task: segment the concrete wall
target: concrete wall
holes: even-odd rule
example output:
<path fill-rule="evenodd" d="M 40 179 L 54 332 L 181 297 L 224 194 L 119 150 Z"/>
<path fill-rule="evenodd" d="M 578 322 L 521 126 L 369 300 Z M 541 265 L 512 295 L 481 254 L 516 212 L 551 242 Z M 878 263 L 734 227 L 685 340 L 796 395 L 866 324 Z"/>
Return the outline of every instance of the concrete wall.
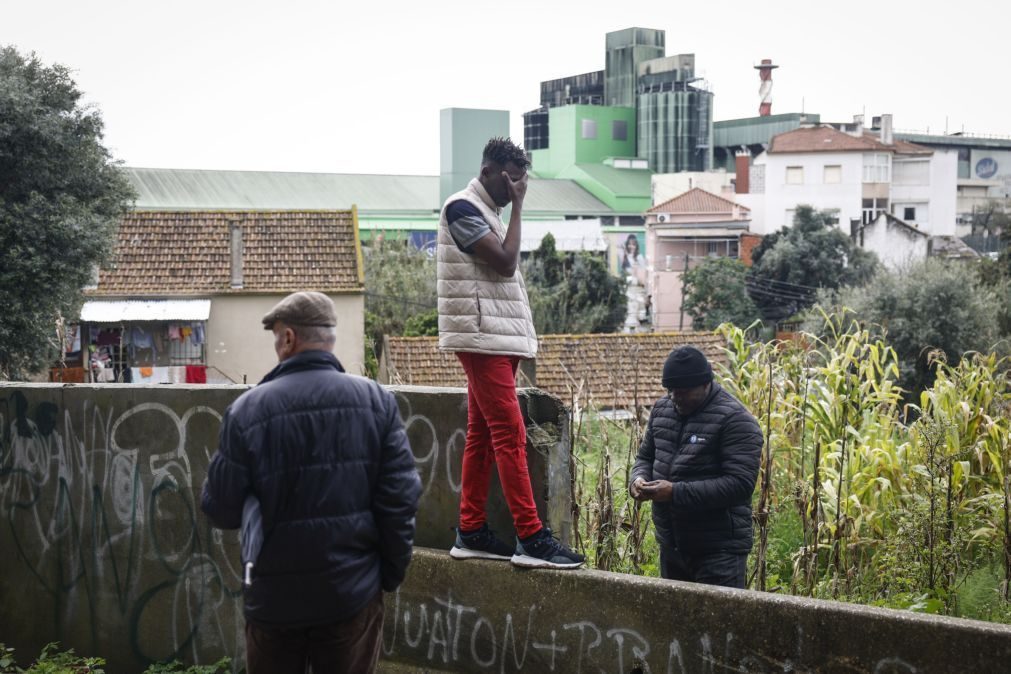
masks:
<path fill-rule="evenodd" d="M 244 651 L 236 534 L 211 529 L 199 511 L 199 491 L 216 439 L 221 412 L 245 387 L 119 385 L 115 386 L 0 384 L 0 639 L 28 658 L 53 639 L 82 653 L 106 656 L 109 672 L 136 672 L 156 658 L 208 663 L 230 654 L 241 667 Z M 425 485 L 417 540 L 438 550 L 418 548 L 404 587 L 386 598 L 383 671 L 613 672 L 822 671 L 893 673 L 1004 670 L 1011 655 L 1011 627 L 597 572 L 520 571 L 504 563 L 451 561 L 445 551 L 452 536 L 465 419 L 463 390 L 394 388 Z M 521 395 L 531 440 L 528 451 L 538 504 L 556 530 L 567 531 L 568 457 L 563 410 L 557 400 L 531 390 Z M 511 534 L 500 503 L 493 504 L 492 526 Z"/>
<path fill-rule="evenodd" d="M 406 584 L 387 600 L 383 654 L 398 665 L 384 665 L 383 671 L 417 671 L 645 674 L 701 672 L 834 672 L 887 674 L 1006 671 L 1011 653 L 1011 627 L 763 593 L 589 571 L 522 571 L 497 562 L 453 562 L 440 551 L 417 550 Z"/>
<path fill-rule="evenodd" d="M 110 672 L 139 672 L 151 661 L 177 658 L 189 662 L 209 663 L 227 654 L 241 662 L 244 657 L 239 558 L 236 533 L 213 530 L 199 511 L 200 491 L 211 455 L 215 452 L 221 414 L 246 387 L 119 385 L 115 386 L 0 384 L 0 640 L 17 649 L 20 658 L 32 657 L 49 641 L 58 640 L 80 652 L 107 657 Z M 448 549 L 452 544 L 459 490 L 459 469 L 466 419 L 466 396 L 464 390 L 394 388 L 425 487 L 419 512 L 417 544 Z M 571 531 L 566 417 L 559 401 L 531 389 L 520 398 L 529 423 L 529 466 L 541 517 L 566 537 Z M 511 521 L 496 486 L 489 500 L 490 524 L 505 537 L 513 536 Z"/>
<path fill-rule="evenodd" d="M 861 247 L 876 254 L 884 266 L 892 270 L 899 272 L 915 262 L 925 260 L 928 254 L 928 236 L 916 233 L 891 221 L 883 214 L 863 228 Z"/>
<path fill-rule="evenodd" d="M 261 318 L 288 293 L 259 295 L 239 294 L 213 297 L 207 328 L 207 365 L 217 368 L 234 381 L 241 383 L 245 374 L 247 383 L 255 384 L 277 364 L 272 333 L 262 329 Z M 338 337 L 334 353 L 349 373 L 362 374 L 364 354 L 364 296 L 359 293 L 329 295 L 335 304 L 338 318 Z"/>

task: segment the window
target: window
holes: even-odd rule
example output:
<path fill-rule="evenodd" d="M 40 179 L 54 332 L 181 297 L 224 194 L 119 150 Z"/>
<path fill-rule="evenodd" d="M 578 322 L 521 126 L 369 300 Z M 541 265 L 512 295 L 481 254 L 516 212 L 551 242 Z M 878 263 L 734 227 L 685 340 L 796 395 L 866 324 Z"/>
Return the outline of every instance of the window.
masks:
<path fill-rule="evenodd" d="M 795 209 L 786 209 L 785 214 L 785 220 L 784 225 L 789 227 L 793 226 L 794 223 Z"/>
<path fill-rule="evenodd" d="M 709 257 L 715 257 L 719 256 L 720 250 L 720 242 L 716 241 L 709 241 L 706 245 L 706 255 Z"/>
<path fill-rule="evenodd" d="M 839 219 L 840 209 L 833 208 L 829 208 L 824 210 L 826 224 L 831 225 L 839 225 Z"/>
<path fill-rule="evenodd" d="M 841 183 L 842 174 L 841 165 L 826 165 L 824 168 L 823 182 L 826 184 L 837 184 Z"/>
<path fill-rule="evenodd" d="M 612 139 L 616 141 L 627 141 L 627 120 L 612 120 Z"/>
<path fill-rule="evenodd" d="M 786 184 L 798 185 L 803 184 L 803 166 L 788 166 L 786 169 Z"/>
<path fill-rule="evenodd" d="M 885 153 L 868 153 L 864 155 L 863 170 L 863 183 L 885 183 L 890 182 L 890 155 Z"/>
<path fill-rule="evenodd" d="M 915 221 L 916 217 L 916 207 L 905 206 L 903 210 L 903 220 L 907 221 Z"/>
<path fill-rule="evenodd" d="M 929 171 L 929 161 L 923 160 L 916 160 L 914 161 L 894 161 L 892 167 L 892 180 L 893 184 L 902 185 L 929 185 L 930 180 Z"/>
<path fill-rule="evenodd" d="M 888 199 L 882 199 L 864 198 L 862 201 L 862 218 L 861 220 L 863 224 L 868 224 L 877 218 L 880 213 L 888 211 Z"/>
<path fill-rule="evenodd" d="M 582 133 L 581 135 L 582 139 L 597 139 L 597 124 L 596 120 L 584 119 L 582 121 Z"/>

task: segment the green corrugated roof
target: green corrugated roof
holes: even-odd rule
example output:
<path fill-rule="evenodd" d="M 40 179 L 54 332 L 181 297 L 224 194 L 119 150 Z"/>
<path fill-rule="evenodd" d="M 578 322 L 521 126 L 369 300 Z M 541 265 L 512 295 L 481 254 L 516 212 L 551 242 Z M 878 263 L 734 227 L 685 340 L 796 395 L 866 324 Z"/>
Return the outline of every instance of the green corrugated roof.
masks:
<path fill-rule="evenodd" d="M 438 176 L 345 174 L 133 168 L 123 169 L 139 194 L 135 205 L 138 210 L 338 210 L 357 205 L 360 214 L 420 215 L 437 214 L 441 207 Z M 611 215 L 614 211 L 571 180 L 531 179 L 524 211 L 531 215 Z"/>
<path fill-rule="evenodd" d="M 543 213 L 560 214 L 601 215 L 611 215 L 614 211 L 572 180 L 556 179 L 530 179 L 527 195 L 524 205 L 524 213 L 531 214 Z M 650 185 L 647 180 L 647 194 Z"/>
<path fill-rule="evenodd" d="M 651 197 L 651 171 L 639 169 L 621 169 L 603 164 L 580 163 L 575 166 L 618 197 Z"/>
<path fill-rule="evenodd" d="M 137 209 L 241 209 L 254 210 L 287 209 L 313 210 L 347 209 L 356 204 L 361 209 L 384 211 L 430 211 L 439 199 L 438 177 L 248 171 L 127 168 L 127 173 L 138 192 Z"/>

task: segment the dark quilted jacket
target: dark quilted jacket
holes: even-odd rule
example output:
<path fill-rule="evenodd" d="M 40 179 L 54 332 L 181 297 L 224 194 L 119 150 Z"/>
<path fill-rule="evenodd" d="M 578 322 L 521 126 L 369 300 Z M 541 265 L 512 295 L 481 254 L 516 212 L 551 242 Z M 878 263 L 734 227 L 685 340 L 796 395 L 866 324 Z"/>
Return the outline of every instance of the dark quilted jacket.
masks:
<path fill-rule="evenodd" d="M 212 457 L 203 491 L 202 508 L 215 527 L 234 530 L 240 526 L 244 499 L 249 492 L 261 500 L 264 544 L 255 566 L 252 586 L 245 591 L 245 618 L 265 626 L 303 626 L 333 623 L 356 615 L 381 589 L 392 591 L 402 582 L 411 557 L 420 482 L 394 397 L 372 380 L 346 374 L 332 353 L 310 350 L 283 361 L 257 386 L 241 395 L 227 410 L 222 420 L 218 452 Z"/>
<path fill-rule="evenodd" d="M 758 475 L 763 438 L 758 423 L 746 408 L 714 381 L 712 389 L 702 406 L 688 417 L 681 417 L 666 396 L 655 403 L 631 476 L 633 482 L 638 476 L 646 480 L 662 479 L 673 482 L 672 501 L 652 503 L 653 518 L 659 545 L 680 549 L 687 554 L 704 554 L 714 552 L 748 553 L 752 545 L 751 501 Z"/>

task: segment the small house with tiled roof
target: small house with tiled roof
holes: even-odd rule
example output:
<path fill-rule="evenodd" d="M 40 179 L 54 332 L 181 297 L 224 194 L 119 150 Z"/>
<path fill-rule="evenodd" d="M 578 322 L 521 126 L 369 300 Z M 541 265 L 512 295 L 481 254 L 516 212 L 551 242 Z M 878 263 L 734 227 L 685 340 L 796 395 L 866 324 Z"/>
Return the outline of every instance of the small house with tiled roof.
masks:
<path fill-rule="evenodd" d="M 695 345 L 714 363 L 727 363 L 724 338 L 712 332 L 654 332 L 650 333 L 617 334 L 544 335 L 539 337 L 539 348 L 536 360 L 523 362 L 517 376 L 518 386 L 536 386 L 553 394 L 569 405 L 631 411 L 650 406 L 665 393 L 660 383 L 664 361 L 673 348 L 683 345 Z M 466 376 L 455 354 L 439 351 L 437 337 L 387 337 L 380 358 L 379 379 L 382 383 L 433 386 L 466 387 Z"/>
<path fill-rule="evenodd" d="M 646 257 L 649 264 L 645 282 L 652 309 L 653 327 L 657 330 L 689 330 L 692 325 L 691 318 L 681 312 L 682 300 L 682 274 L 708 257 L 740 257 L 740 237 L 749 231 L 751 210 L 731 199 L 696 187 L 654 206 L 646 211 Z"/>
<path fill-rule="evenodd" d="M 739 202 L 752 208 L 752 233 L 765 234 L 792 225 L 797 206 L 804 204 L 829 213 L 832 220 L 848 234 L 871 223 L 881 214 L 888 214 L 930 236 L 955 234 L 958 160 L 957 151 L 927 147 L 895 138 L 890 115 L 883 115 L 881 127 L 874 131 L 865 130 L 860 117 L 842 129 L 827 125 L 808 125 L 774 136 L 765 151 L 754 159 L 748 175 L 748 193 L 735 195 Z"/>
<path fill-rule="evenodd" d="M 278 301 L 291 292 L 308 289 L 325 293 L 334 300 L 338 315 L 337 356 L 349 372 L 361 373 L 363 360 L 364 280 L 355 210 L 200 211 L 133 211 L 122 220 L 110 266 L 98 272 L 97 283 L 88 289 L 80 318 L 82 365 L 91 379 L 94 359 L 99 358 L 100 381 L 172 383 L 182 380 L 185 369 L 203 368 L 207 381 L 257 383 L 276 363 L 272 334 L 262 329 L 261 318 Z"/>

